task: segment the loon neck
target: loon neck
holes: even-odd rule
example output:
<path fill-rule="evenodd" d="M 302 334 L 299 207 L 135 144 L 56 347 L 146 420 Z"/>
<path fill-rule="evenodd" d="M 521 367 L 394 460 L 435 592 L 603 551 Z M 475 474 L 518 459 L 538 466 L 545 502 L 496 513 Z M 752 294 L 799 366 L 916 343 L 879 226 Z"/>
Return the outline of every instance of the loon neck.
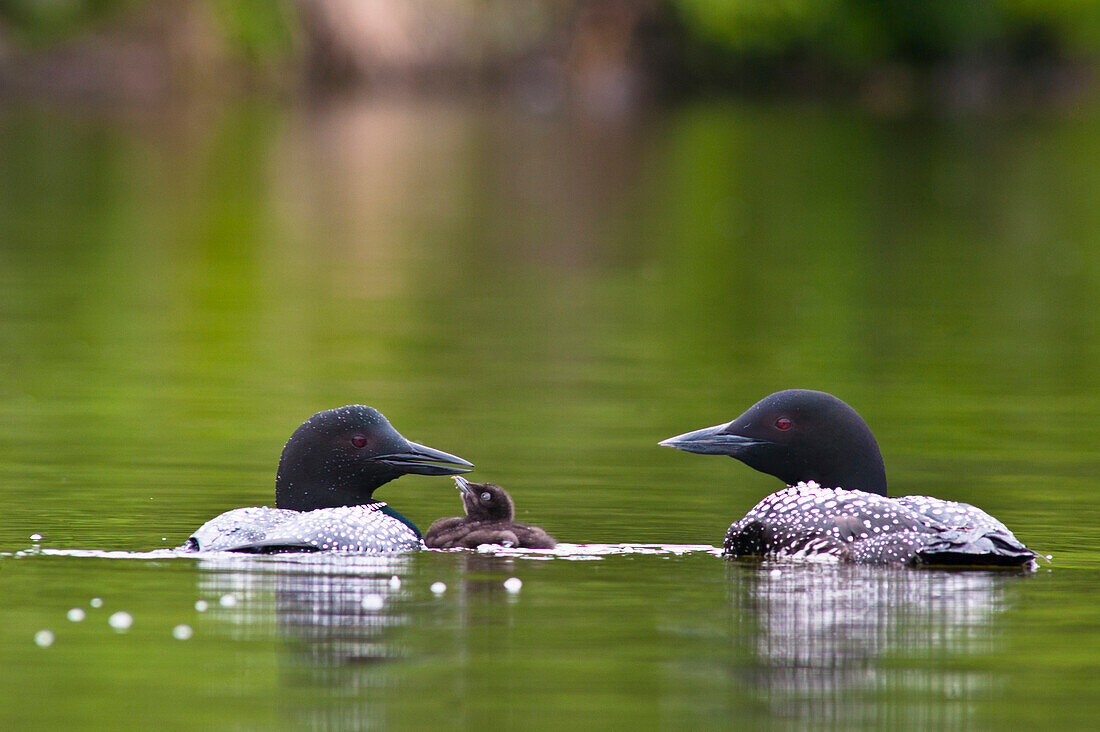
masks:
<path fill-rule="evenodd" d="M 887 497 L 887 485 L 884 464 L 880 453 L 876 445 L 873 452 L 867 452 L 856 462 L 837 469 L 822 471 L 807 478 L 816 482 L 823 487 L 856 490 Z"/>
<path fill-rule="evenodd" d="M 389 481 L 384 481 L 365 489 L 363 485 L 353 487 L 334 485 L 314 484 L 279 479 L 276 485 L 276 508 L 304 511 L 320 509 L 373 504 L 380 502 L 373 498 L 373 492 L 381 485 Z"/>
<path fill-rule="evenodd" d="M 805 474 L 805 479 L 812 479 L 824 487 L 857 490 L 887 497 L 887 482 L 884 461 L 876 439 L 870 429 L 859 415 L 841 402 L 840 420 L 833 426 L 819 431 L 796 448 L 793 462 L 793 471 Z"/>

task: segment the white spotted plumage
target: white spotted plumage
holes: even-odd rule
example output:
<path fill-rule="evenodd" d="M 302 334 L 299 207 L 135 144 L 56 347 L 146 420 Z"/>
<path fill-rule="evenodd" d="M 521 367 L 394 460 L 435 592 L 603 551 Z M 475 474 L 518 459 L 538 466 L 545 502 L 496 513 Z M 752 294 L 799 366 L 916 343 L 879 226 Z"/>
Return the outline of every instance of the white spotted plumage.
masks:
<path fill-rule="evenodd" d="M 1004 525 L 983 511 L 967 504 L 945 501 L 924 496 L 909 496 L 893 499 L 861 491 L 822 487 L 812 481 L 785 488 L 764 498 L 742 518 L 729 527 L 724 544 L 725 554 L 768 556 L 776 558 L 803 559 L 818 556 L 858 563 L 881 564 L 915 564 L 926 555 L 963 548 L 982 542 L 1002 543 L 1015 550 L 1027 551 Z"/>
<path fill-rule="evenodd" d="M 377 502 L 371 504 L 300 511 L 263 507 L 251 507 L 231 510 L 212 519 L 195 531 L 187 545 L 193 549 L 220 551 L 259 551 L 275 549 L 303 549 L 327 551 L 352 551 L 374 553 L 415 550 L 423 547 L 421 539 L 411 527 L 383 510 L 388 504 Z"/>

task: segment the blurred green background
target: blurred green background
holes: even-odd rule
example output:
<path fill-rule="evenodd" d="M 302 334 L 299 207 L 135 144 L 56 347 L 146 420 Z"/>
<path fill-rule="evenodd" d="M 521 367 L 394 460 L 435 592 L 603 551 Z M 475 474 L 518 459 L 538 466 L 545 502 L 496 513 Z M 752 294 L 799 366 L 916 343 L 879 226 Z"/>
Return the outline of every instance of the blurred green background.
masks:
<path fill-rule="evenodd" d="M 931 106 L 966 109 L 1064 99 L 1092 86 L 1100 40 L 1100 9 L 1091 0 L 995 0 L 910 2 L 906 0 L 805 2 L 753 0 L 436 0 L 432 2 L 291 0 L 5 0 L 0 6 L 0 91 L 148 99 L 222 88 L 262 88 L 286 92 L 367 86 L 430 86 L 436 91 L 474 86 L 513 90 L 541 110 L 567 98 L 607 115 L 645 99 L 715 89 L 822 96 L 844 94 L 884 112 L 902 113 Z"/>
<path fill-rule="evenodd" d="M 1099 714 L 1100 553 L 1100 111 L 1094 91 L 1097 2 L 880 3 L 386 0 L 263 2 L 0 1 L 0 683 L 0 729 L 333 729 L 653 728 L 880 729 L 1090 728 Z M 771 390 L 825 388 L 857 407 L 880 439 L 892 490 L 978 503 L 1052 560 L 1033 576 L 726 562 L 708 553 L 632 553 L 546 561 L 430 551 L 387 557 L 181 557 L 148 551 L 178 545 L 205 520 L 230 508 L 271 503 L 279 449 L 296 426 L 316 410 L 359 401 L 379 407 L 406 436 L 465 457 L 515 496 L 520 519 L 542 525 L 565 542 L 719 544 L 726 527 L 778 484 L 736 462 L 658 448 L 659 439 L 732 418 Z M 377 492 L 422 527 L 461 510 L 450 481 L 408 475 Z M 117 634 L 105 621 L 117 609 L 133 613 L 133 629 Z M 502 590 L 511 575 L 525 581 L 519 596 Z M 182 622 L 195 632 L 187 642 L 170 634 Z"/>

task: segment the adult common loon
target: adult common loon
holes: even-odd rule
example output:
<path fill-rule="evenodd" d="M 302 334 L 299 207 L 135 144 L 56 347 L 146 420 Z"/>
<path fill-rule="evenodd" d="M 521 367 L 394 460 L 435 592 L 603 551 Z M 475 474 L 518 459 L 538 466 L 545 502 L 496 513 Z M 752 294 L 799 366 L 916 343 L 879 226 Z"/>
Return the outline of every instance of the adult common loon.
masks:
<path fill-rule="evenodd" d="M 1001 522 L 974 506 L 925 496 L 888 497 L 884 465 L 877 442 L 863 419 L 847 404 L 828 393 L 808 390 L 786 390 L 767 396 L 731 422 L 678 435 L 659 444 L 695 453 L 726 455 L 786 482 L 789 487 L 767 496 L 726 531 L 724 554 L 795 558 L 832 557 L 841 561 L 871 564 L 930 564 L 1023 566 L 1032 564 L 1036 554 L 1023 545 Z"/>
<path fill-rule="evenodd" d="M 408 551 L 422 547 L 421 535 L 413 523 L 382 502 L 371 498 L 376 488 L 404 474 L 453 475 L 469 471 L 474 465 L 460 457 L 406 440 L 377 410 L 359 404 L 318 412 L 297 428 L 283 448 L 276 479 L 276 507 L 237 508 L 215 517 L 196 530 L 181 549 L 256 552 L 336 550 L 364 552 Z"/>
<path fill-rule="evenodd" d="M 542 528 L 514 521 L 514 503 L 509 494 L 501 487 L 490 483 L 472 483 L 457 475 L 455 481 L 464 505 L 466 516 L 445 518 L 435 521 L 424 536 L 425 546 L 433 548 L 475 548 L 483 544 L 498 544 L 519 548 L 555 548 L 557 541 Z"/>

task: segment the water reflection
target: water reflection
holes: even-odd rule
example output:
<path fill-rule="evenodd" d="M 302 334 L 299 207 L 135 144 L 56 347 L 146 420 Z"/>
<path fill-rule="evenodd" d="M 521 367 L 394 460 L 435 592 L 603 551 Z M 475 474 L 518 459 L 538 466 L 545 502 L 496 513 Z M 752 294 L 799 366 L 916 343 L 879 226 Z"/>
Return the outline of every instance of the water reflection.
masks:
<path fill-rule="evenodd" d="M 280 636 L 333 642 L 328 652 L 311 651 L 310 655 L 331 666 L 378 655 L 377 636 L 380 631 L 402 621 L 393 613 L 392 602 L 402 596 L 400 577 L 408 571 L 410 558 L 404 554 L 360 555 L 306 554 L 263 557 L 218 553 L 199 560 L 198 567 L 203 570 L 199 580 L 199 592 L 218 619 L 242 630 L 233 636 L 242 639 L 260 638 L 270 636 L 273 606 Z M 365 640 L 371 641 L 366 647 L 360 644 Z"/>
<path fill-rule="evenodd" d="M 418 719 L 435 703 L 422 699 L 419 690 L 440 685 L 446 699 L 479 700 L 463 712 L 472 725 L 485 714 L 523 724 L 513 710 L 543 683 L 526 667 L 527 656 L 563 663 L 583 675 L 591 662 L 575 658 L 571 649 L 586 632 L 599 644 L 609 631 L 602 620 L 566 637 L 558 634 L 559 619 L 576 612 L 576 583 L 558 583 L 549 579 L 582 564 L 625 558 L 643 560 L 719 552 L 710 545 L 563 544 L 554 550 L 425 551 L 412 555 L 377 555 L 312 554 L 259 557 L 226 553 L 197 557 L 199 596 L 210 606 L 205 619 L 215 634 L 232 639 L 243 654 L 247 642 L 262 644 L 275 638 L 280 642 L 276 662 L 281 714 L 295 729 L 358 729 L 384 727 L 408 715 Z M 508 591 L 504 582 L 515 575 L 531 582 L 518 591 Z M 437 596 L 428 588 L 443 579 L 446 591 Z M 597 593 L 615 603 L 625 601 L 620 593 Z M 486 675 L 480 671 L 488 665 L 501 673 Z M 603 673 L 615 673 L 615 663 L 609 663 Z"/>
<path fill-rule="evenodd" d="M 955 726 L 972 719 L 977 703 L 992 695 L 993 675 L 966 668 L 966 658 L 992 653 L 998 647 L 994 617 L 1005 609 L 1004 588 L 1019 577 L 1002 573 L 892 570 L 854 566 L 800 566 L 765 564 L 757 571 L 733 563 L 730 567 L 730 597 L 736 623 L 756 625 L 740 635 L 753 645 L 751 652 L 757 662 L 750 678 L 775 713 L 802 721 L 883 724 L 899 722 Z M 870 704 L 876 695 L 888 696 L 893 704 Z"/>
<path fill-rule="evenodd" d="M 207 602 L 219 626 L 234 640 L 263 640 L 274 635 L 284 643 L 279 660 L 279 686 L 288 692 L 286 713 L 296 727 L 314 729 L 346 728 L 369 729 L 384 726 L 384 713 L 376 694 L 363 693 L 386 685 L 386 677 L 375 672 L 377 665 L 404 655 L 389 631 L 410 621 L 399 601 L 409 594 L 401 578 L 408 575 L 411 558 L 407 555 L 350 555 L 312 554 L 260 557 L 220 554 L 200 559 L 199 595 Z M 298 689 L 307 691 L 306 703 L 295 702 Z"/>

